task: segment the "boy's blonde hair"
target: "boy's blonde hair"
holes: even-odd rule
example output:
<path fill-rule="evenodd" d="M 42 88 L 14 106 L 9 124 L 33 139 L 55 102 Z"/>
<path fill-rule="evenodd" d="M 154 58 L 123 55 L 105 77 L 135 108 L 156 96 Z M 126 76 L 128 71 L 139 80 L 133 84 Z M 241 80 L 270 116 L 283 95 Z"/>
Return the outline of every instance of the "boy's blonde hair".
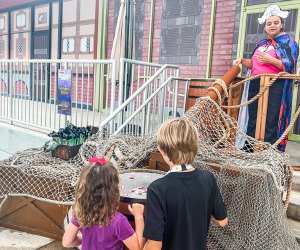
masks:
<path fill-rule="evenodd" d="M 157 137 L 157 141 L 158 145 L 167 155 L 173 164 L 179 165 L 184 164 L 190 164 L 193 162 L 198 150 L 198 133 L 196 128 L 192 122 L 186 119 L 182 118 L 176 118 L 165 121 L 161 126 L 158 131 Z"/>

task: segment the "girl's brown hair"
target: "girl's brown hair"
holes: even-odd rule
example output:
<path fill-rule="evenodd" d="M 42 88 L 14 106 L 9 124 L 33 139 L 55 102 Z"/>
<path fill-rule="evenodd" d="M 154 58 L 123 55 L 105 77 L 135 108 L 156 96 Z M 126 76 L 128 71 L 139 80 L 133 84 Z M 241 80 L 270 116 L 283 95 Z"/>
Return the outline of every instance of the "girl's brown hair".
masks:
<path fill-rule="evenodd" d="M 109 224 L 113 215 L 118 209 L 120 195 L 119 190 L 119 181 L 118 172 L 115 167 L 109 164 L 101 165 L 98 163 L 94 163 L 84 168 L 80 175 L 79 181 L 76 187 L 75 194 L 75 202 L 73 208 L 73 214 L 81 227 L 88 227 L 94 224 L 105 226 Z"/>

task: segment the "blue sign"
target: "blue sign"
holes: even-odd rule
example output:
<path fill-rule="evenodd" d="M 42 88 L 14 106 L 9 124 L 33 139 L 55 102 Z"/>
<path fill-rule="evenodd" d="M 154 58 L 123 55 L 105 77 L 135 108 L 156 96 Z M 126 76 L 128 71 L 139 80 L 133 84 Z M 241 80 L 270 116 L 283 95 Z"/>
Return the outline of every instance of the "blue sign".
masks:
<path fill-rule="evenodd" d="M 57 86 L 58 92 L 57 90 L 58 109 L 58 113 L 61 114 L 67 115 L 71 115 L 71 109 L 72 101 L 71 97 L 72 93 L 72 70 L 68 69 L 60 69 L 58 72 L 58 82 Z"/>

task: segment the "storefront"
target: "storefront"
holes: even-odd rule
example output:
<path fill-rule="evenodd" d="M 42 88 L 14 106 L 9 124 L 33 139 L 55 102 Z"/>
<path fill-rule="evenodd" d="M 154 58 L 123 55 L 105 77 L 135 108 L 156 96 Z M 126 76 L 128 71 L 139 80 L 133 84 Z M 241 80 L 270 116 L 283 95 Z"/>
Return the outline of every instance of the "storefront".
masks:
<path fill-rule="evenodd" d="M 96 0 L 88 0 L 82 1 L 78 0 L 28 1 L 22 1 L 22 5 L 16 5 L 16 1 L 1 1 L 0 8 L 0 58 L 5 59 L 58 59 L 62 58 L 71 59 L 94 59 L 94 40 L 96 17 Z"/>

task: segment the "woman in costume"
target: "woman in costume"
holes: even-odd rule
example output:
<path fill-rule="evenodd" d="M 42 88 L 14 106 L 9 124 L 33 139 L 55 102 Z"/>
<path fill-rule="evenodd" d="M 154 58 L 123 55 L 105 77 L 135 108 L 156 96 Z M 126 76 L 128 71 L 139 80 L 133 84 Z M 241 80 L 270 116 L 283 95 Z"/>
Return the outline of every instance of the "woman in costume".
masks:
<path fill-rule="evenodd" d="M 290 73 L 295 73 L 299 50 L 298 45 L 291 36 L 283 32 L 283 21 L 288 15 L 288 11 L 283 11 L 276 5 L 269 5 L 266 9 L 262 17 L 257 19 L 260 24 L 266 23 L 264 29 L 268 37 L 258 42 L 254 50 L 250 59 L 240 58 L 236 59 L 233 63 L 235 66 L 241 64 L 251 70 L 251 76 L 267 73 L 272 74 L 277 74 L 283 71 Z M 292 80 L 284 79 L 279 79 L 269 88 L 269 96 L 265 135 L 264 141 L 273 144 L 283 133 L 289 124 L 291 115 L 292 99 Z M 241 128 L 245 128 L 247 135 L 255 138 L 256 121 L 257 115 L 258 101 L 255 101 L 248 105 L 248 112 L 244 112 L 240 111 L 241 114 L 245 114 L 245 117 L 239 121 Z M 251 81 L 249 85 L 244 88 L 243 99 L 246 101 L 251 99 L 258 94 L 260 86 L 260 77 Z M 287 143 L 287 135 L 281 142 L 277 149 L 284 151 Z M 244 149 L 252 150 L 246 141 Z"/>

